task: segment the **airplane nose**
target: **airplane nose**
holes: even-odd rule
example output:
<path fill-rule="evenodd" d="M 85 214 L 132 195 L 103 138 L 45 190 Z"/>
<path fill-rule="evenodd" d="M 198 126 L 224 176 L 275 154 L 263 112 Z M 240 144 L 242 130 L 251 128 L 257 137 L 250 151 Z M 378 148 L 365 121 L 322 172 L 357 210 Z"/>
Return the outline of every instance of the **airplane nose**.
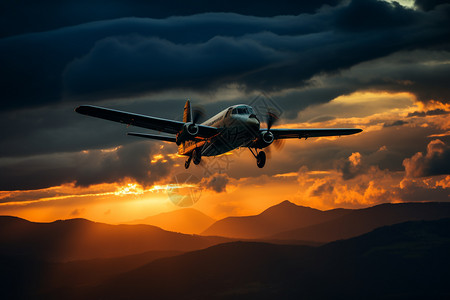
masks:
<path fill-rule="evenodd" d="M 259 121 L 255 114 L 251 114 L 250 113 L 249 118 L 254 118 L 258 120 Z"/>
<path fill-rule="evenodd" d="M 248 126 L 257 131 L 259 130 L 260 126 L 260 122 L 256 116 L 255 114 L 251 114 L 248 118 L 246 123 L 247 123 Z"/>

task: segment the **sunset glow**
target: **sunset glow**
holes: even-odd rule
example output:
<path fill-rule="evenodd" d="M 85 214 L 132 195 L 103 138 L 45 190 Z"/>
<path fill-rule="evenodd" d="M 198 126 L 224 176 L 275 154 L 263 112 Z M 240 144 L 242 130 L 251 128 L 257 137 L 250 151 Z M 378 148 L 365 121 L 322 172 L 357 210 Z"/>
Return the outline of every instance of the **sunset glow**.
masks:
<path fill-rule="evenodd" d="M 38 221 L 49 221 L 76 217 L 111 223 L 126 222 L 186 207 L 193 208 L 215 219 L 238 215 L 258 214 L 268 207 L 284 200 L 319 209 L 365 207 L 387 202 L 430 201 L 447 201 L 449 194 L 448 160 L 450 128 L 448 93 L 447 83 L 450 56 L 445 48 L 440 49 L 442 30 L 434 35 L 418 34 L 417 25 L 432 31 L 445 23 L 444 15 L 425 10 L 424 4 L 412 1 L 361 3 L 352 1 L 324 10 L 317 9 L 280 18 L 267 16 L 253 17 L 238 13 L 227 19 L 219 14 L 182 15 L 174 19 L 109 20 L 102 23 L 86 23 L 86 32 L 97 32 L 99 37 L 80 41 L 78 33 L 82 28 L 76 24 L 53 31 L 34 31 L 32 39 L 24 35 L 2 40 L 1 46 L 14 57 L 16 44 L 25 52 L 36 47 L 46 47 L 45 53 L 38 54 L 33 61 L 56 61 L 51 76 L 36 75 L 43 70 L 28 63 L 35 80 L 24 84 L 32 87 L 37 82 L 48 89 L 10 99 L 11 107 L 4 110 L 1 169 L 0 214 L 17 216 Z M 205 157 L 200 165 L 184 169 L 185 157 L 178 155 L 176 144 L 127 136 L 129 131 L 146 132 L 146 129 L 88 118 L 72 112 L 77 105 L 90 104 L 180 121 L 186 98 L 203 109 L 207 118 L 231 105 L 246 103 L 257 109 L 269 104 L 280 110 L 281 118 L 274 128 L 362 128 L 363 132 L 354 136 L 295 139 L 286 140 L 281 149 L 269 146 L 267 165 L 262 169 L 256 168 L 254 158 L 246 148 L 237 149 L 216 157 Z M 378 7 L 393 27 L 392 31 L 376 30 L 380 24 L 367 17 L 361 25 L 353 15 L 359 9 L 363 15 L 368 7 Z M 61 94 L 63 102 L 28 104 L 29 97 L 53 99 Z M 197 34 L 179 28 L 191 28 L 193 23 L 211 29 Z M 399 28 L 404 39 L 386 48 Z M 136 28 L 118 35 L 105 28 Z M 11 69 L 20 69 L 25 62 L 11 60 Z M 364 43 L 353 27 L 367 33 Z M 163 30 L 164 26 L 177 29 L 174 36 Z M 212 28 L 222 28 L 223 24 L 228 24 L 220 34 Z M 63 78 L 63 83 L 51 81 L 47 78 Z M 79 50 L 65 46 L 79 43 Z M 229 53 L 236 53 L 230 60 L 225 59 Z M 26 52 L 22 57 L 34 57 Z"/>
<path fill-rule="evenodd" d="M 325 104 L 309 108 L 300 114 L 301 118 L 330 110 L 342 114 L 333 120 L 313 123 L 313 127 L 362 127 L 365 131 L 357 137 L 309 139 L 305 141 L 288 141 L 281 152 L 275 151 L 269 163 L 269 175 L 253 173 L 236 177 L 240 170 L 253 168 L 252 156 L 244 150 L 238 150 L 216 158 L 207 158 L 202 166 L 193 172 L 194 176 L 201 178 L 206 171 L 227 177 L 226 188 L 218 192 L 203 185 L 173 182 L 173 176 L 182 170 L 182 157 L 176 154 L 176 148 L 169 145 L 158 147 L 159 152 L 150 156 L 148 164 L 172 164 L 174 169 L 152 186 L 145 186 L 130 179 L 120 182 L 83 186 L 78 186 L 74 183 L 34 190 L 2 191 L 0 207 L 3 214 L 13 214 L 34 220 L 49 221 L 55 219 L 55 212 L 67 211 L 59 217 L 68 218 L 72 216 L 89 218 L 100 221 L 116 223 L 178 209 L 168 195 L 168 190 L 202 189 L 201 199 L 192 206 L 217 219 L 230 215 L 242 215 L 259 213 L 267 207 L 286 199 L 302 205 L 323 209 L 338 207 L 362 207 L 384 202 L 399 202 L 407 200 L 404 195 L 408 188 L 448 190 L 450 177 L 444 175 L 439 177 L 411 178 L 400 169 L 394 172 L 369 164 L 374 157 L 385 157 L 395 145 L 383 142 L 379 133 L 402 129 L 384 126 L 400 119 L 408 118 L 408 122 L 402 126 L 407 136 L 410 130 L 425 129 L 427 137 L 436 139 L 448 136 L 450 124 L 446 114 L 407 117 L 416 112 L 426 113 L 436 111 L 450 112 L 449 105 L 434 100 L 425 105 L 417 101 L 412 93 L 392 93 L 383 92 L 361 92 L 339 97 Z M 342 179 L 342 171 L 338 170 L 346 164 L 344 158 L 338 163 L 317 169 L 289 158 L 295 158 L 289 153 L 312 151 L 333 144 L 348 146 L 350 150 L 347 155 L 351 179 Z M 439 147 L 428 146 L 428 155 L 443 155 L 445 144 L 436 142 Z M 100 153 L 117 155 L 122 146 L 100 149 Z M 307 122 L 296 122 L 288 123 L 284 122 L 283 127 L 311 127 Z M 368 151 L 360 147 L 365 141 L 377 139 L 381 142 L 373 142 L 374 148 Z M 384 102 L 388 106 L 382 109 L 367 109 L 373 102 L 376 106 Z M 289 159 L 287 172 L 277 171 L 277 166 L 283 165 Z M 121 210 L 128 213 L 124 214 L 104 213 Z M 402 165 L 409 166 L 409 161 L 407 156 Z M 90 150 L 83 150 L 82 155 L 89 155 Z M 279 189 L 281 183 L 284 189 Z M 255 197 L 260 201 L 253 201 Z"/>
<path fill-rule="evenodd" d="M 345 299 L 449 299 L 450 198 L 450 3 L 446 0 L 199 1 L 83 0 L 45 1 L 2 1 L 0 33 L 0 281 L 1 299 Z"/>

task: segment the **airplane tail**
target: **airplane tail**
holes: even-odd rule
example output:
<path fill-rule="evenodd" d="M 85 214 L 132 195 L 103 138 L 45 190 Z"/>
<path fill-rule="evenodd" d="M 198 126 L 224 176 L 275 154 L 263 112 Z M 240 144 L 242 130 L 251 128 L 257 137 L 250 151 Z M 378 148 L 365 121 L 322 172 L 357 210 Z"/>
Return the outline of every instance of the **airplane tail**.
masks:
<path fill-rule="evenodd" d="M 189 98 L 186 102 L 184 107 L 183 120 L 184 123 L 191 122 L 192 120 L 192 116 L 190 104 Z M 178 153 L 182 155 L 183 154 L 185 153 L 185 143 L 183 140 L 178 146 Z"/>
<path fill-rule="evenodd" d="M 188 99 L 184 107 L 183 121 L 184 123 L 191 122 L 192 120 L 191 110 L 190 103 L 189 99 Z"/>

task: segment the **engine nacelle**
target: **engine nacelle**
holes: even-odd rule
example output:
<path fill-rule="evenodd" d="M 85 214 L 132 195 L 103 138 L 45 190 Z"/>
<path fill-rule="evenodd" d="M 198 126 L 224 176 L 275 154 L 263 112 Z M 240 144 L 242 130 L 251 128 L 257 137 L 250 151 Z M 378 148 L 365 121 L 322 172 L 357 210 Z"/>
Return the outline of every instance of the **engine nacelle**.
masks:
<path fill-rule="evenodd" d="M 199 127 L 191 122 L 190 123 L 186 123 L 184 126 L 183 131 L 185 131 L 190 135 L 193 137 L 194 137 L 198 134 L 199 130 Z"/>
<path fill-rule="evenodd" d="M 185 123 L 181 131 L 177 134 L 176 139 L 177 146 L 178 145 L 180 145 L 184 141 L 193 139 L 198 134 L 199 130 L 199 126 L 191 122 L 188 123 Z"/>
<path fill-rule="evenodd" d="M 262 139 L 267 145 L 270 145 L 274 140 L 274 136 L 272 132 L 268 131 L 264 131 L 261 133 Z"/>
<path fill-rule="evenodd" d="M 272 132 L 268 131 L 264 131 L 260 133 L 258 138 L 255 140 L 251 146 L 251 147 L 256 148 L 260 148 L 258 149 L 264 148 L 270 145 L 274 140 L 274 136 Z"/>

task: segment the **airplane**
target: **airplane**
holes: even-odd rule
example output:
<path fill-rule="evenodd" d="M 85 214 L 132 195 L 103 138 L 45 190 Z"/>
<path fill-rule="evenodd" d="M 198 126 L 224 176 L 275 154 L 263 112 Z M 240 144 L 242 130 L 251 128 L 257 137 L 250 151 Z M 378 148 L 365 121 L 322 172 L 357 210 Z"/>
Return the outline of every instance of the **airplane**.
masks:
<path fill-rule="evenodd" d="M 359 133 L 363 129 L 349 128 L 286 129 L 282 128 L 271 128 L 278 118 L 274 112 L 268 111 L 266 118 L 267 128 L 261 128 L 261 123 L 251 106 L 243 104 L 234 105 L 227 108 L 202 123 L 197 123 L 201 115 L 198 111 L 193 111 L 188 99 L 184 107 L 183 121 L 172 120 L 138 114 L 90 105 L 81 105 L 74 110 L 78 113 L 130 125 L 168 133 L 165 135 L 146 133 L 129 132 L 127 135 L 176 143 L 180 155 L 187 156 L 184 167 L 188 169 L 192 160 L 197 166 L 203 156 L 217 156 L 241 147 L 247 147 L 255 158 L 258 168 L 264 168 L 266 161 L 266 153 L 262 150 L 278 140 L 284 139 L 317 137 L 349 135 Z"/>

